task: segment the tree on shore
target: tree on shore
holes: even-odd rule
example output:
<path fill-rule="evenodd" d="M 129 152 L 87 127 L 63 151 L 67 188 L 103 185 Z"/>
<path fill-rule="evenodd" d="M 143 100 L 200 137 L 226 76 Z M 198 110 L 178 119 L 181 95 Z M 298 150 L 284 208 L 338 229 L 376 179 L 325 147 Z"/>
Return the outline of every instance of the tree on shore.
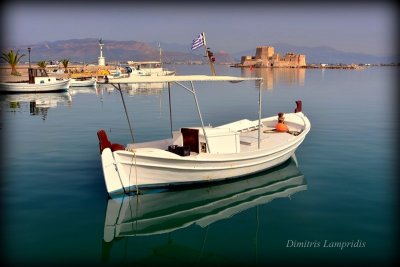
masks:
<path fill-rule="evenodd" d="M 36 64 L 41 68 L 47 68 L 45 67 L 49 64 L 45 61 L 40 61 Z"/>
<path fill-rule="evenodd" d="M 21 74 L 16 70 L 16 67 L 23 56 L 25 56 L 25 54 L 19 54 L 19 50 L 18 49 L 15 53 L 13 49 L 12 49 L 8 52 L 3 52 L 1 56 L 1 58 L 9 64 L 10 64 L 11 68 L 11 75 L 15 75 L 17 76 Z"/>
<path fill-rule="evenodd" d="M 69 72 L 67 70 L 69 62 L 69 59 L 61 59 L 61 62 L 63 66 L 65 69 L 64 73 L 65 73 Z"/>

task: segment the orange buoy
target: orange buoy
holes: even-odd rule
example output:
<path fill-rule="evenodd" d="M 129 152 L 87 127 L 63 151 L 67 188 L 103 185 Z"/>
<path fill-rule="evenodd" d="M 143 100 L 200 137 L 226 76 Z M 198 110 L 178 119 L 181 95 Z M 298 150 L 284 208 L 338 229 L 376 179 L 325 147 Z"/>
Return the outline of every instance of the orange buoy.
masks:
<path fill-rule="evenodd" d="M 286 132 L 288 131 L 288 127 L 283 123 L 277 123 L 275 126 L 277 132 Z"/>

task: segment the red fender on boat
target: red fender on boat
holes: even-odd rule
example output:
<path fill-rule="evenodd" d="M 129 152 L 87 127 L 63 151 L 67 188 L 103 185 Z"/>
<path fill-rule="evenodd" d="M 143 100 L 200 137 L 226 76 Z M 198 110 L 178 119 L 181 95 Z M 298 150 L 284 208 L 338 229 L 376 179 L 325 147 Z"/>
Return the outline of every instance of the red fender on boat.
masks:
<path fill-rule="evenodd" d="M 120 150 L 125 150 L 125 146 L 115 143 L 114 144 L 110 142 L 106 133 L 103 129 L 102 129 L 98 131 L 97 134 L 99 141 L 100 155 L 105 148 L 110 148 L 112 152 L 113 151 Z"/>

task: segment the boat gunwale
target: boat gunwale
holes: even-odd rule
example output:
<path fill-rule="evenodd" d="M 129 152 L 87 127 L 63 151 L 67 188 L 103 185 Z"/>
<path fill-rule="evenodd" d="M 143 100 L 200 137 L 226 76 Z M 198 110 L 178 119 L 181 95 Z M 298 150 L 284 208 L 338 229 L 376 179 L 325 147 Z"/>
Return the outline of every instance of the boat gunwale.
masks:
<path fill-rule="evenodd" d="M 159 165 L 148 163 L 136 162 L 137 167 L 146 167 L 162 169 L 175 170 L 186 170 L 200 172 L 215 171 L 219 171 L 229 169 L 238 169 L 251 167 L 266 163 L 264 159 L 266 157 L 270 157 L 267 161 L 272 161 L 278 159 L 283 156 L 287 154 L 293 154 L 299 145 L 295 144 L 293 146 L 286 149 L 287 151 L 281 150 L 271 154 L 266 154 L 251 158 L 236 159 L 234 160 L 206 161 L 194 160 L 187 161 L 184 163 L 201 163 L 202 165 L 206 163 L 217 164 L 226 163 L 228 166 L 188 166 L 166 165 Z M 258 160 L 257 162 L 253 162 L 234 166 L 228 165 L 234 163 L 232 162 L 239 163 L 243 161 L 248 161 L 250 160 Z M 131 161 L 117 161 L 117 163 L 129 166 L 135 164 Z M 284 154 L 274 155 L 281 152 Z M 158 158 L 151 158 L 156 160 L 160 158 Z M 173 158 L 172 161 L 176 161 Z M 158 161 L 154 162 L 158 164 Z M 167 160 L 169 158 L 164 158 Z M 138 158 L 139 156 L 135 156 Z"/>
<path fill-rule="evenodd" d="M 212 163 L 231 162 L 236 161 L 256 159 L 262 157 L 275 154 L 294 146 L 299 146 L 304 140 L 311 128 L 309 121 L 304 120 L 304 116 L 297 116 L 302 118 L 305 124 L 303 131 L 298 135 L 293 137 L 289 142 L 284 142 L 287 144 L 284 146 L 277 146 L 277 148 L 272 150 L 270 147 L 266 147 L 254 148 L 253 150 L 241 152 L 233 153 L 222 153 L 218 154 L 210 153 L 205 153 L 199 154 L 192 156 L 180 156 L 175 154 L 171 152 L 168 153 L 171 157 L 156 156 L 145 153 L 146 149 L 151 149 L 155 151 L 166 151 L 162 149 L 149 147 L 134 148 L 130 150 L 119 150 L 112 152 L 124 156 L 133 156 L 142 158 L 153 159 L 161 159 L 171 161 L 197 162 L 206 163 Z M 170 138 L 163 140 L 171 140 Z M 276 134 L 283 134 L 281 133 L 273 133 Z M 163 141 L 161 140 L 154 140 L 157 141 Z M 144 153 L 139 153 L 143 151 Z"/>

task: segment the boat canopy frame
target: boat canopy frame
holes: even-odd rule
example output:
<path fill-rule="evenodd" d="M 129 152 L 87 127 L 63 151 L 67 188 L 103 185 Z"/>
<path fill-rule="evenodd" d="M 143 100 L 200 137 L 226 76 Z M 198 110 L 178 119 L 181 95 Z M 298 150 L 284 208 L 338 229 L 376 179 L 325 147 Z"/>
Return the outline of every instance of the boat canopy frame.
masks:
<path fill-rule="evenodd" d="M 120 85 L 123 84 L 146 83 L 153 83 L 166 82 L 168 85 L 169 105 L 171 137 L 173 132 L 172 121 L 171 96 L 170 92 L 171 84 L 172 83 L 176 84 L 192 94 L 193 95 L 201 125 L 205 139 L 208 153 L 212 151 L 209 145 L 208 139 L 204 124 L 203 118 L 201 112 L 199 103 L 193 81 L 226 81 L 234 83 L 245 81 L 260 81 L 258 103 L 259 107 L 258 114 L 258 118 L 259 122 L 258 127 L 258 149 L 260 149 L 261 129 L 261 111 L 262 101 L 261 86 L 263 79 L 261 78 L 252 78 L 228 76 L 218 76 L 196 75 L 183 75 L 181 76 L 158 76 L 154 77 L 144 76 L 140 76 L 134 79 L 129 79 L 121 78 L 116 81 L 112 81 L 98 82 L 105 84 L 110 84 L 119 91 L 123 105 L 133 143 L 135 143 L 134 133 L 128 113 L 122 90 Z M 187 86 L 182 82 L 188 82 L 190 86 Z"/>

